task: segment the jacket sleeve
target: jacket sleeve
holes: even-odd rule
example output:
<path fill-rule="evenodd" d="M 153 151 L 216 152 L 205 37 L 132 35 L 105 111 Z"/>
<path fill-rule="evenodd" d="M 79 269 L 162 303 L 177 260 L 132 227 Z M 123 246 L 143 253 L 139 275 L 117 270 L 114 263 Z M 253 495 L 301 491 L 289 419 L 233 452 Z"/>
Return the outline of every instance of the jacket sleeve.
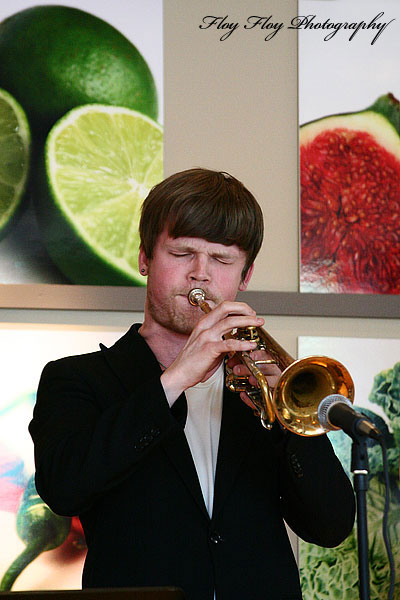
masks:
<path fill-rule="evenodd" d="M 81 373 L 72 357 L 50 363 L 44 368 L 38 388 L 36 405 L 29 428 L 34 444 L 36 473 L 36 487 L 39 494 L 55 513 L 66 515 L 77 515 L 90 508 L 97 498 L 126 479 L 148 454 L 154 450 L 165 438 L 182 429 L 172 414 L 158 376 L 144 382 L 139 382 L 135 391 L 126 397 L 103 390 L 99 392 L 93 377 L 85 377 L 84 369 Z"/>
<path fill-rule="evenodd" d="M 335 454 L 329 439 L 326 435 L 308 438 L 296 435 L 288 432 L 281 443 L 280 467 L 281 489 L 281 503 L 284 519 L 292 530 L 303 540 L 325 547 L 334 547 L 341 543 L 350 533 L 354 525 L 355 513 L 355 501 L 352 485 Z"/>

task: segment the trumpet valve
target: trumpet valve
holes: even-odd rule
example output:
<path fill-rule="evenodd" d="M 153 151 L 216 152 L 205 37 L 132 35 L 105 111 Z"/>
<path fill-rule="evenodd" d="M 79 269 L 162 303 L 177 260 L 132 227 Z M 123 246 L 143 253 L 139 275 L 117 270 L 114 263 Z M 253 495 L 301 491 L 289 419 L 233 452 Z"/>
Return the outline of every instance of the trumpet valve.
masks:
<path fill-rule="evenodd" d="M 237 329 L 234 337 L 235 337 L 240 340 L 245 340 L 254 341 L 258 343 L 259 343 L 260 339 L 257 327 L 253 326 L 249 326 L 244 328 L 239 328 Z"/>

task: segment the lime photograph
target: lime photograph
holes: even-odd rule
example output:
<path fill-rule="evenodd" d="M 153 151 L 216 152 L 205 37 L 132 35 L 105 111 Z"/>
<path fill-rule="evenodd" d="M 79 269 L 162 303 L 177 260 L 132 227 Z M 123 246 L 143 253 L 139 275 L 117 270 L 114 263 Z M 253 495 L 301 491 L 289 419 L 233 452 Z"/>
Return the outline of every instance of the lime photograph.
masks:
<path fill-rule="evenodd" d="M 0 284 L 62 284 L 135 286 L 144 284 L 137 267 L 139 241 L 138 226 L 141 204 L 151 188 L 163 178 L 163 67 L 162 0 L 116 0 L 112 3 L 91 0 L 65 1 L 61 3 L 27 0 L 1 2 L 0 12 Z"/>

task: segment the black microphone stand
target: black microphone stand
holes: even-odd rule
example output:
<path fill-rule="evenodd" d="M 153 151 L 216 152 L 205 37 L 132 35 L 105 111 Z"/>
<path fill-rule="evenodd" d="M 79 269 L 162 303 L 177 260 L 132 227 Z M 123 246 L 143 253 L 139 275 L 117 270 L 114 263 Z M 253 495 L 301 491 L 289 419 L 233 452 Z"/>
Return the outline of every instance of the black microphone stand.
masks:
<path fill-rule="evenodd" d="M 367 511 L 366 495 L 368 488 L 368 478 L 369 468 L 366 437 L 353 432 L 351 436 L 352 440 L 351 466 L 351 470 L 353 474 L 353 483 L 356 496 L 357 516 L 358 567 L 359 577 L 360 600 L 370 600 L 370 589 L 369 566 Z"/>

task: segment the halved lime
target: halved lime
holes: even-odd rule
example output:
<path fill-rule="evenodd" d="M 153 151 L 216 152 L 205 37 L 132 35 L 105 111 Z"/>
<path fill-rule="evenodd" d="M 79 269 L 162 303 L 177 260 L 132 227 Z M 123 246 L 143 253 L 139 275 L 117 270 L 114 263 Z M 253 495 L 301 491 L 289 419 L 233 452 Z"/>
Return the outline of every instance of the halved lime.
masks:
<path fill-rule="evenodd" d="M 143 114 L 126 108 L 101 105 L 85 105 L 72 110 L 59 120 L 50 132 L 45 145 L 45 191 L 37 199 L 37 214 L 42 235 L 50 255 L 59 268 L 73 283 L 107 285 L 139 285 L 144 282 L 138 271 L 138 259 L 139 239 L 138 228 L 141 204 L 151 188 L 163 178 L 163 139 L 161 126 Z"/>
<path fill-rule="evenodd" d="M 17 216 L 26 187 L 29 169 L 30 149 L 30 128 L 25 113 L 17 101 L 7 92 L 0 88 L 0 239 L 2 239 L 9 229 Z"/>

